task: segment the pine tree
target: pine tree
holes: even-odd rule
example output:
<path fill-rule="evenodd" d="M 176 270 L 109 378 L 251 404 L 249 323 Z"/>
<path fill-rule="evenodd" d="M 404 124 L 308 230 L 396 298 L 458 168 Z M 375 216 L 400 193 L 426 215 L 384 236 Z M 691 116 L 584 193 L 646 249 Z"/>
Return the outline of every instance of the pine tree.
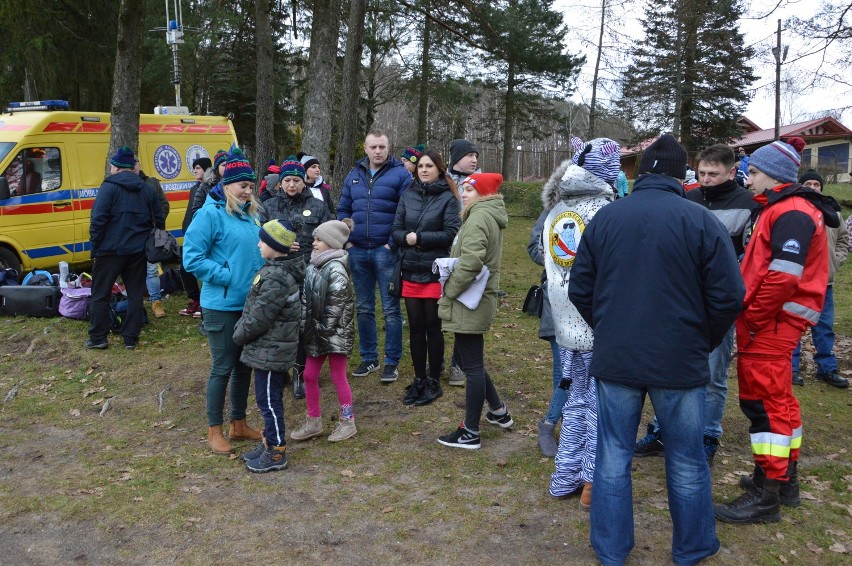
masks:
<path fill-rule="evenodd" d="M 673 3 L 662 0 L 649 0 L 643 24 L 646 36 L 633 50 L 633 61 L 622 78 L 622 99 L 618 102 L 622 111 L 637 127 L 637 138 L 649 137 L 664 131 L 672 131 L 690 153 L 715 143 L 725 143 L 742 135 L 735 120 L 743 113 L 749 100 L 748 87 L 755 79 L 749 60 L 754 56 L 753 49 L 744 45 L 743 36 L 736 24 L 743 11 L 739 0 L 679 0 Z"/>

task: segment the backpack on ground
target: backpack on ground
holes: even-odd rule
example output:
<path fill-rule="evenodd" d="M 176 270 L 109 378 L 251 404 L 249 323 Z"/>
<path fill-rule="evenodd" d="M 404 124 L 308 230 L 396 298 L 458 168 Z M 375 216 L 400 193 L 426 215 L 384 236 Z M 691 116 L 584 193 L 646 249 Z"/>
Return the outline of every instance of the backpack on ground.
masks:
<path fill-rule="evenodd" d="M 179 271 L 172 267 L 167 267 L 160 276 L 160 281 L 161 293 L 165 295 L 170 295 L 184 290 L 182 281 Z"/>
<path fill-rule="evenodd" d="M 4 269 L 0 269 L 0 286 L 19 286 L 18 276 L 19 277 L 17 270 L 10 268 L 6 268 Z"/>
<path fill-rule="evenodd" d="M 43 270 L 33 270 L 25 276 L 21 284 L 23 286 L 54 286 L 57 284 L 50 272 Z"/>
<path fill-rule="evenodd" d="M 59 314 L 64 317 L 77 320 L 89 320 L 89 313 L 91 302 L 91 287 L 80 288 L 68 287 L 60 289 L 62 294 L 59 303 Z"/>

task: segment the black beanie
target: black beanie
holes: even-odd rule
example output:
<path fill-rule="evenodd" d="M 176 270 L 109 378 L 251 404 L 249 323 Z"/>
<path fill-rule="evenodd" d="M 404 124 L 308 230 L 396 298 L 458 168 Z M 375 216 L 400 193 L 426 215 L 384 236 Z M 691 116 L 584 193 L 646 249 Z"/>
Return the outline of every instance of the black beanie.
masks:
<path fill-rule="evenodd" d="M 475 144 L 465 139 L 456 139 L 451 141 L 450 150 L 450 161 L 449 166 L 450 168 L 465 156 L 470 153 L 475 153 L 479 156 L 479 150 Z"/>
<path fill-rule="evenodd" d="M 687 152 L 673 136 L 667 133 L 662 135 L 653 143 L 645 149 L 639 163 L 638 174 L 654 173 L 666 175 L 679 180 L 684 180 L 686 176 L 687 162 Z"/>
<path fill-rule="evenodd" d="M 821 188 L 824 188 L 825 183 L 823 177 L 814 170 L 810 169 L 799 177 L 798 182 L 803 185 L 805 181 L 812 180 L 817 180 L 820 184 Z"/>
<path fill-rule="evenodd" d="M 195 159 L 192 163 L 192 169 L 200 165 L 205 172 L 212 167 L 212 162 L 209 157 L 200 157 Z"/>

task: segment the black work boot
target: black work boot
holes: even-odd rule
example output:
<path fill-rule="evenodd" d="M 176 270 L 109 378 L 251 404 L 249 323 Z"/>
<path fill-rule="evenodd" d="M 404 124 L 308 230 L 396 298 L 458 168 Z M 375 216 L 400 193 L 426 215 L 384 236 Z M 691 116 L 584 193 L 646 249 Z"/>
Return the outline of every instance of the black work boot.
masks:
<path fill-rule="evenodd" d="M 847 379 L 840 376 L 838 372 L 835 370 L 831 372 L 816 372 L 816 378 L 818 381 L 822 381 L 836 388 L 848 388 L 849 384 Z"/>
<path fill-rule="evenodd" d="M 779 498 L 781 505 L 792 507 L 797 507 L 801 505 L 799 489 L 799 483 L 797 471 L 797 461 L 789 464 L 787 473 L 789 481 L 781 484 L 779 492 Z M 765 477 L 765 474 L 760 466 L 755 466 L 755 472 L 751 475 L 741 477 L 739 483 L 740 487 L 746 490 L 758 489 L 762 488 Z"/>
<path fill-rule="evenodd" d="M 771 523 L 781 521 L 779 492 L 782 483 L 778 480 L 764 478 L 762 487 L 747 491 L 737 499 L 728 504 L 720 504 L 715 506 L 715 515 L 718 520 L 728 523 L 739 524 Z"/>
<path fill-rule="evenodd" d="M 406 393 L 403 399 L 403 405 L 407 406 L 414 405 L 417 400 L 421 395 L 426 385 L 426 379 L 416 379 L 406 389 Z"/>
<path fill-rule="evenodd" d="M 442 387 L 439 380 L 435 379 L 427 378 L 425 386 L 420 396 L 415 402 L 415 406 L 423 406 L 429 404 L 443 395 Z"/>
<path fill-rule="evenodd" d="M 794 372 L 792 372 L 792 384 L 796 386 L 804 386 L 805 384 L 804 379 L 800 376 L 798 371 Z"/>
<path fill-rule="evenodd" d="M 296 400 L 305 398 L 304 381 L 302 371 L 298 368 L 294 367 L 292 373 L 292 395 Z"/>

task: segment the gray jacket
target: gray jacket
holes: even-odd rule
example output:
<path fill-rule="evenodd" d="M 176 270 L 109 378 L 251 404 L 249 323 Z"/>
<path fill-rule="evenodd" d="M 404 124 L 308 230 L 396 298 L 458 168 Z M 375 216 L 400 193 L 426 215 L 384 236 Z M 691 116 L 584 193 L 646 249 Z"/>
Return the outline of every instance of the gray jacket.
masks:
<path fill-rule="evenodd" d="M 342 257 L 330 259 L 318 267 L 312 264 L 308 265 L 302 297 L 301 323 L 303 346 L 307 355 L 315 357 L 330 354 L 351 354 L 354 346 L 354 321 L 355 317 L 354 294 L 348 262 L 348 254 L 344 251 Z"/>
<path fill-rule="evenodd" d="M 251 368 L 281 372 L 287 372 L 294 364 L 299 337 L 300 311 L 300 288 L 305 276 L 305 264 L 299 255 L 268 260 L 255 276 L 241 316 L 234 329 L 233 341 L 243 348 L 240 360 Z"/>

